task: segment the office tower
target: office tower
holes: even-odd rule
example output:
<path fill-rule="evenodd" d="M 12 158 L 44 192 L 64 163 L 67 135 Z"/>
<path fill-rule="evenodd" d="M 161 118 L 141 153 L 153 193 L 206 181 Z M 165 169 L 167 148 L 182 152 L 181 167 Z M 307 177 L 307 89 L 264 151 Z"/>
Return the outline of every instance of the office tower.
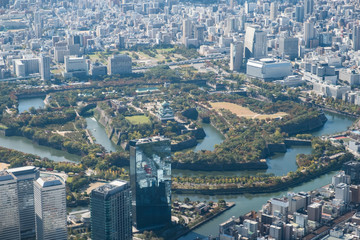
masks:
<path fill-rule="evenodd" d="M 314 0 L 304 0 L 304 5 L 305 15 L 311 15 L 313 12 L 314 4 Z"/>
<path fill-rule="evenodd" d="M 197 25 L 196 27 L 195 25 L 194 34 L 195 40 L 196 38 L 199 43 L 200 44 L 204 42 L 204 38 L 205 26 L 203 25 Z"/>
<path fill-rule="evenodd" d="M 230 48 L 230 70 L 239 72 L 241 69 L 242 64 L 243 60 L 243 53 L 244 45 L 242 41 L 237 41 L 239 42 L 231 43 Z"/>
<path fill-rule="evenodd" d="M 17 179 L 18 193 L 18 202 L 20 222 L 20 226 L 21 238 L 23 239 L 35 237 L 35 222 L 34 199 L 34 182 L 39 176 L 39 171 L 33 166 L 26 166 L 24 167 L 14 168 L 6 170 L 8 173 L 12 173 Z"/>
<path fill-rule="evenodd" d="M 246 28 L 245 41 L 244 45 L 245 47 L 245 57 L 248 58 L 262 58 L 267 56 L 267 35 L 265 31 L 260 30 L 258 26 L 250 26 Z"/>
<path fill-rule="evenodd" d="M 243 31 L 245 28 L 246 19 L 246 15 L 242 13 L 241 17 L 239 19 L 239 30 Z"/>
<path fill-rule="evenodd" d="M 1 215 L 0 222 L 0 240 L 16 240 L 20 239 L 20 221 L 19 217 L 18 196 L 18 190 L 16 177 L 11 173 L 4 171 L 0 171 L 0 217 Z"/>
<path fill-rule="evenodd" d="M 132 239 L 132 229 L 131 206 L 131 197 L 130 186 L 127 181 L 116 180 L 95 189 L 91 193 L 91 202 L 90 206 L 91 214 L 91 238 L 94 240 L 110 239 L 125 240 Z"/>
<path fill-rule="evenodd" d="M 284 235 L 284 239 L 289 239 L 289 240 L 293 238 L 293 225 L 291 224 L 285 224 L 283 229 Z"/>
<path fill-rule="evenodd" d="M 354 26 L 353 29 L 352 37 L 353 43 L 353 47 L 354 51 L 356 51 L 360 50 L 360 26 L 356 25 L 358 26 Z"/>
<path fill-rule="evenodd" d="M 182 25 L 183 31 L 183 44 L 186 45 L 187 45 L 187 39 L 192 38 L 192 21 L 188 19 L 184 19 L 186 20 L 183 20 L 183 27 Z"/>
<path fill-rule="evenodd" d="M 349 175 L 352 183 L 356 183 L 360 182 L 360 162 L 354 161 L 350 161 L 345 163 L 344 162 L 343 169 L 346 175 Z"/>
<path fill-rule="evenodd" d="M 54 176 L 48 177 L 41 177 L 37 179 L 34 183 L 34 194 L 35 212 L 36 232 L 36 236 L 37 240 L 48 240 L 46 239 L 67 240 L 67 227 L 66 204 L 66 197 L 65 184 L 59 179 Z"/>
<path fill-rule="evenodd" d="M 119 49 L 125 49 L 125 38 L 121 35 L 119 33 L 119 46 L 118 44 Z"/>
<path fill-rule="evenodd" d="M 272 2 L 270 6 L 270 20 L 274 21 L 275 20 L 276 20 L 278 13 L 278 7 L 277 2 Z"/>
<path fill-rule="evenodd" d="M 358 185 L 352 185 L 350 186 L 351 196 L 351 202 L 356 204 L 360 203 L 360 186 Z"/>
<path fill-rule="evenodd" d="M 278 240 L 282 240 L 282 227 L 274 225 L 271 225 L 269 231 L 269 237 L 270 235 L 273 239 Z"/>
<path fill-rule="evenodd" d="M 350 201 L 350 190 L 349 185 L 348 185 L 345 183 L 339 183 L 335 188 L 335 199 L 339 199 L 344 201 L 344 203 L 349 203 Z"/>
<path fill-rule="evenodd" d="M 114 55 L 108 58 L 108 73 L 109 75 L 120 74 L 131 74 L 132 72 L 132 60 L 129 56 L 122 54 L 118 54 L 120 55 Z"/>
<path fill-rule="evenodd" d="M 307 209 L 308 213 L 308 220 L 319 222 L 321 221 L 322 209 L 322 205 L 319 203 L 315 203 L 317 202 L 310 204 Z"/>
<path fill-rule="evenodd" d="M 37 38 L 41 38 L 42 36 L 42 26 L 41 13 L 39 12 L 35 12 L 34 15 L 34 27 L 35 35 Z"/>
<path fill-rule="evenodd" d="M 304 6 L 302 5 L 300 6 L 296 6 L 295 13 L 295 18 L 297 22 L 303 22 L 304 20 Z"/>
<path fill-rule="evenodd" d="M 232 32 L 237 31 L 236 20 L 236 18 L 232 17 L 231 17 L 227 19 L 225 32 L 226 34 L 230 34 Z"/>
<path fill-rule="evenodd" d="M 349 184 L 351 183 L 351 180 L 349 175 L 346 175 L 344 171 L 339 171 L 339 173 L 338 173 L 332 177 L 332 184 L 335 188 L 338 184 L 342 183 Z"/>
<path fill-rule="evenodd" d="M 314 39 L 314 34 L 315 36 L 314 29 L 314 24 L 311 22 L 308 21 L 304 23 L 304 36 L 305 46 L 306 48 L 310 48 L 311 46 L 311 40 Z"/>
<path fill-rule="evenodd" d="M 161 137 L 151 137 L 153 138 L 148 138 L 130 141 L 130 180 L 132 192 L 133 218 L 134 226 L 138 229 L 151 229 L 169 224 L 171 221 L 171 147 L 169 139 Z"/>
<path fill-rule="evenodd" d="M 282 37 L 279 40 L 279 52 L 281 55 L 282 56 L 290 59 L 293 60 L 293 59 L 298 57 L 298 45 L 299 41 L 298 38 Z"/>
<path fill-rule="evenodd" d="M 232 9 L 237 5 L 237 0 L 229 0 L 229 8 Z"/>
<path fill-rule="evenodd" d="M 49 80 L 51 79 L 50 70 L 50 61 L 51 61 L 50 57 L 43 55 L 41 55 L 40 58 L 40 69 L 41 79 L 44 80 Z"/>

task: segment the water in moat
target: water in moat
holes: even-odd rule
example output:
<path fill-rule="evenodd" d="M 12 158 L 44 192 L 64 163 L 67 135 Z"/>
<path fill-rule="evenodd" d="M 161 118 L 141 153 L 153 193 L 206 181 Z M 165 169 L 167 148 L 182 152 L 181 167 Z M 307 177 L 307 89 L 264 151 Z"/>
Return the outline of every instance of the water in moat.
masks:
<path fill-rule="evenodd" d="M 108 152 L 114 152 L 120 149 L 120 146 L 118 146 L 111 141 L 107 135 L 107 134 L 104 128 L 94 117 L 89 117 L 91 118 L 86 118 L 87 126 L 87 128 L 95 138 L 97 143 L 101 144 L 106 150 Z"/>
<path fill-rule="evenodd" d="M 297 192 L 313 190 L 331 182 L 331 176 L 335 173 L 329 173 L 294 188 L 279 192 L 266 194 L 252 194 L 208 196 L 199 194 L 191 195 L 173 195 L 174 200 L 176 198 L 182 199 L 188 196 L 191 200 L 210 201 L 217 201 L 220 199 L 235 202 L 236 206 L 210 221 L 180 239 L 182 240 L 193 239 L 197 237 L 205 237 L 209 235 L 218 235 L 218 225 L 233 216 L 238 216 L 253 210 L 259 210 L 264 203 L 270 198 L 284 195 L 289 191 Z M 266 160 L 269 165 L 269 169 L 265 171 L 255 171 L 241 172 L 237 171 L 221 172 L 182 171 L 176 170 L 173 171 L 174 175 L 191 175 L 195 176 L 200 174 L 213 175 L 255 174 L 260 172 L 273 173 L 277 175 L 283 175 L 290 171 L 296 171 L 295 156 L 300 153 L 311 154 L 311 147 L 301 146 L 299 147 L 292 147 L 285 153 L 275 155 Z M 81 157 L 47 147 L 38 145 L 23 137 L 10 137 L 0 136 L 0 146 L 15 149 L 27 153 L 31 153 L 57 161 L 78 161 Z M 312 132 L 312 134 L 318 136 L 331 134 L 344 131 L 352 124 L 355 119 L 353 118 L 332 113 L 326 113 L 328 120 L 326 124 L 322 128 Z M 202 150 L 213 150 L 215 144 L 220 144 L 224 139 L 222 135 L 214 128 L 210 125 L 204 125 L 204 130 L 208 136 L 194 148 L 195 151 Z M 118 147 L 113 145 L 106 136 L 105 130 L 102 126 L 92 119 L 87 119 L 88 127 L 96 139 L 96 142 L 101 144 L 109 151 L 115 151 Z M 32 105 L 25 99 L 19 106 L 19 111 L 24 111 L 35 105 Z M 35 102 L 40 103 L 39 99 Z"/>
<path fill-rule="evenodd" d="M 19 99 L 18 105 L 18 109 L 19 113 L 21 113 L 25 111 L 27 111 L 32 107 L 36 108 L 34 109 L 42 108 L 45 106 L 44 99 L 45 98 L 37 97 L 35 98 L 27 98 Z"/>

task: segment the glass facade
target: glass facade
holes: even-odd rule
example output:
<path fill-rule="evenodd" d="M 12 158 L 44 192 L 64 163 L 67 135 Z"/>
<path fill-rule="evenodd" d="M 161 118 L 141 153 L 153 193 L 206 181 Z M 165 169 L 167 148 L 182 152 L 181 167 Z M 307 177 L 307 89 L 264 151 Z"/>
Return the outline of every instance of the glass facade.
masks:
<path fill-rule="evenodd" d="M 4 171 L 0 171 L 0 217 L 1 215 L 0 222 L 0 240 L 16 240 L 20 239 L 20 225 L 19 216 L 18 199 L 18 195 L 17 184 L 15 176 L 10 173 Z"/>
<path fill-rule="evenodd" d="M 18 197 L 20 220 L 20 226 L 21 238 L 24 239 L 35 238 L 35 222 L 34 199 L 34 182 L 39 176 L 39 171 L 35 167 L 31 166 L 27 166 L 25 167 L 13 168 L 6 171 L 11 173 L 17 178 L 18 192 Z"/>
<path fill-rule="evenodd" d="M 120 180 L 116 180 L 95 189 L 91 193 L 91 202 L 90 206 L 91 212 L 91 236 L 92 240 L 128 240 L 132 239 L 132 228 L 131 205 L 131 195 L 130 186 L 128 182 Z"/>
<path fill-rule="evenodd" d="M 151 137 L 153 138 L 148 138 L 130 141 L 130 178 L 132 192 L 133 218 L 134 224 L 137 229 L 151 229 L 163 226 L 171 223 L 171 147 L 169 139 L 161 137 Z"/>
<path fill-rule="evenodd" d="M 60 180 L 54 176 L 50 177 L 40 178 L 34 183 L 34 196 L 35 206 L 36 228 L 36 236 L 37 240 L 49 240 L 47 239 L 66 240 L 67 238 L 67 227 L 66 204 L 66 199 L 65 184 Z"/>

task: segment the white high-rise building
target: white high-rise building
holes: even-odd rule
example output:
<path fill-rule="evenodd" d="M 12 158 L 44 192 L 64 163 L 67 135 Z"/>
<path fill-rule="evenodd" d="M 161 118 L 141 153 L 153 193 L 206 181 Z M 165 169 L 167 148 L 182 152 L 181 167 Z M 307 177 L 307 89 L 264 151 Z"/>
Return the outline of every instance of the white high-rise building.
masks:
<path fill-rule="evenodd" d="M 192 29 L 193 25 L 192 27 L 192 21 L 188 19 L 185 19 L 183 22 L 183 27 L 182 25 L 183 31 L 183 44 L 187 45 L 186 42 L 187 44 L 187 39 L 193 38 L 192 37 L 192 31 L 193 33 Z"/>
<path fill-rule="evenodd" d="M 40 58 L 40 69 L 41 79 L 44 80 L 50 80 L 51 77 L 50 72 L 50 61 L 51 63 L 50 57 L 43 55 L 41 55 Z"/>
<path fill-rule="evenodd" d="M 270 18 L 272 21 L 276 20 L 278 13 L 278 7 L 277 2 L 272 2 L 270 6 Z"/>
<path fill-rule="evenodd" d="M 36 221 L 36 236 L 37 240 L 48 240 L 46 239 L 67 240 L 67 227 L 66 204 L 66 197 L 65 184 L 60 180 L 54 176 L 49 177 L 41 177 L 36 180 L 34 184 L 35 217 Z"/>
<path fill-rule="evenodd" d="M 239 72 L 241 68 L 243 60 L 243 55 L 244 43 L 241 41 L 237 41 L 239 42 L 231 43 L 230 46 L 230 70 Z"/>
<path fill-rule="evenodd" d="M 339 199 L 344 201 L 344 203 L 348 203 L 350 202 L 350 198 L 351 194 L 349 185 L 348 185 L 344 183 L 341 183 L 337 185 L 335 189 L 335 199 Z"/>
<path fill-rule="evenodd" d="M 0 217 L 1 215 L 0 222 L 0 240 L 20 240 L 20 222 L 19 218 L 18 195 L 18 191 L 16 177 L 12 174 L 5 171 L 0 171 Z"/>
<path fill-rule="evenodd" d="M 35 237 L 35 221 L 34 198 L 34 182 L 39 176 L 39 171 L 33 166 L 27 166 L 23 167 L 14 168 L 6 170 L 7 172 L 12 174 L 16 177 L 17 181 L 18 191 L 18 202 L 20 221 L 20 230 L 22 239 L 33 238 Z"/>
<path fill-rule="evenodd" d="M 250 26 L 246 28 L 245 41 L 244 45 L 245 47 L 245 57 L 248 58 L 257 58 L 255 59 L 263 58 L 267 56 L 267 33 L 261 30 L 260 30 L 259 26 Z"/>
<path fill-rule="evenodd" d="M 314 39 L 315 32 L 314 28 L 314 24 L 313 23 L 308 21 L 304 23 L 304 36 L 305 46 L 306 48 L 310 48 L 311 46 L 311 42 L 309 42 L 313 39 Z"/>

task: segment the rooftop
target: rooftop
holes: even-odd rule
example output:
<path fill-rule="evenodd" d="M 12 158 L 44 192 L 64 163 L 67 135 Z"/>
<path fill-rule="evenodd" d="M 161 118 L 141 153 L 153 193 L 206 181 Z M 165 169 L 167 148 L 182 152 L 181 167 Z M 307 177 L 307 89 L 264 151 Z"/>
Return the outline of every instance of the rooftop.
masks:
<path fill-rule="evenodd" d="M 123 180 L 115 180 L 111 182 L 97 188 L 93 190 L 93 192 L 98 193 L 99 193 L 106 196 L 109 195 L 114 194 L 118 192 L 122 191 L 128 188 L 129 186 L 128 182 Z"/>
<path fill-rule="evenodd" d="M 0 182 L 3 181 L 11 180 L 15 178 L 9 173 L 5 171 L 0 171 Z"/>
<path fill-rule="evenodd" d="M 16 176 L 30 174 L 35 173 L 36 169 L 36 167 L 32 166 L 23 166 L 25 167 L 12 168 L 5 171 L 13 173 Z"/>
<path fill-rule="evenodd" d="M 37 179 L 37 183 L 41 186 L 44 187 L 48 187 L 60 185 L 64 184 L 60 181 L 57 177 L 53 176 L 48 176 L 50 177 L 41 177 Z"/>

